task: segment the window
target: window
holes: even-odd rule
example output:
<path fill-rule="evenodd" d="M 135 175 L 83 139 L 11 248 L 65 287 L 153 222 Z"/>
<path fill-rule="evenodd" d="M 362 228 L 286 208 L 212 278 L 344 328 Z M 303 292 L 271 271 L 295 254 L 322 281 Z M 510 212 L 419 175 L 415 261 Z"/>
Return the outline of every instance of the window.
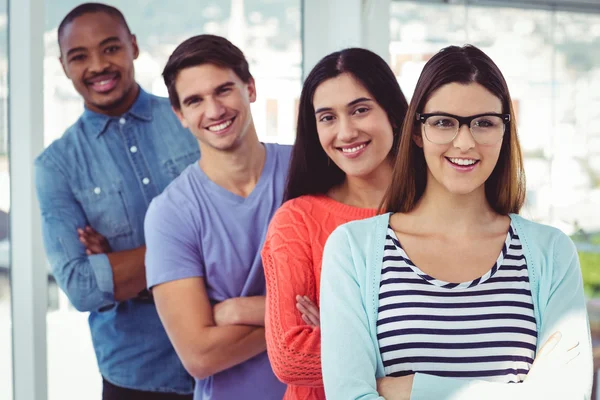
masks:
<path fill-rule="evenodd" d="M 393 1 L 391 5 L 391 36 L 390 49 L 392 66 L 405 93 L 410 97 L 424 64 L 436 52 L 448 45 L 474 44 L 487 53 L 499 66 L 508 82 L 517 116 L 518 128 L 524 156 L 528 190 L 524 215 L 540 222 L 556 226 L 572 236 L 579 247 L 586 289 L 589 296 L 600 296 L 600 152 L 600 126 L 594 122 L 600 112 L 600 57 L 595 50 L 600 44 L 600 14 L 529 8 L 525 9 L 494 6 L 431 3 L 411 1 Z"/>
<path fill-rule="evenodd" d="M 12 374 L 12 338 L 11 297 L 9 273 L 10 261 L 9 228 L 10 193 L 8 146 L 8 128 L 7 123 L 8 115 L 7 104 L 8 82 L 8 49 L 7 0 L 0 0 L 0 399 L 12 399 L 13 393 L 12 387 L 13 383 Z"/>
<path fill-rule="evenodd" d="M 292 143 L 295 135 L 295 116 L 301 88 L 301 66 L 302 62 L 300 29 L 301 21 L 300 0 L 203 0 L 199 1 L 185 0 L 160 1 L 146 0 L 112 0 L 105 3 L 115 6 L 123 12 L 132 31 L 136 34 L 141 52 L 135 65 L 137 82 L 146 90 L 157 95 L 168 96 L 161 77 L 162 69 L 169 55 L 180 42 L 195 34 L 210 33 L 227 37 L 244 51 L 257 84 L 258 100 L 252 106 L 254 120 L 259 138 L 267 142 Z M 101 380 L 97 367 L 85 314 L 75 311 L 68 303 L 66 297 L 51 280 L 49 285 L 48 346 L 49 400 L 78 400 L 82 398 L 98 398 L 101 388 Z M 64 74 L 58 59 L 57 28 L 64 15 L 83 1 L 67 0 L 46 0 L 46 21 L 44 79 L 45 145 L 60 137 L 66 128 L 76 121 L 83 110 L 82 100 Z"/>

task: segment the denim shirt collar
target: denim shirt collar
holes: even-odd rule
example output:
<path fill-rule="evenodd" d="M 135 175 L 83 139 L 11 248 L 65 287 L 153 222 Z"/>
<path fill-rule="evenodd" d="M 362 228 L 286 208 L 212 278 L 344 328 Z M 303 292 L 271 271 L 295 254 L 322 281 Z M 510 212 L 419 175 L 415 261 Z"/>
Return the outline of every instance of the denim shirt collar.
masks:
<path fill-rule="evenodd" d="M 132 107 L 122 116 L 130 115 L 138 119 L 145 121 L 152 121 L 151 96 L 140 87 L 138 96 Z M 118 118 L 95 112 L 84 106 L 84 112 L 82 116 L 83 121 L 91 125 L 93 134 L 97 137 L 104 133 L 110 121 Z"/>

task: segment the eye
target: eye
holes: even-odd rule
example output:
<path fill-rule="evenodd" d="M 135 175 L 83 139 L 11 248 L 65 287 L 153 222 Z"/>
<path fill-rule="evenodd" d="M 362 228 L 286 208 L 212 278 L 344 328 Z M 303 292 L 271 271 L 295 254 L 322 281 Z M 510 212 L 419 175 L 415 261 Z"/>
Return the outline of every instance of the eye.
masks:
<path fill-rule="evenodd" d="M 115 45 L 114 46 L 110 46 L 105 49 L 105 52 L 109 54 L 116 52 L 120 49 L 120 47 Z"/>
<path fill-rule="evenodd" d="M 72 56 L 69 60 L 69 62 L 76 62 L 81 61 L 85 59 L 85 55 L 83 54 L 77 54 L 79 55 Z"/>
<path fill-rule="evenodd" d="M 328 122 L 333 121 L 334 117 L 335 116 L 331 115 L 325 114 L 327 115 L 324 115 L 319 118 L 319 122 Z"/>
<path fill-rule="evenodd" d="M 218 90 L 217 94 L 220 95 L 222 95 L 230 93 L 233 90 L 229 87 L 225 87 L 227 88 L 223 88 L 219 90 Z"/>
<path fill-rule="evenodd" d="M 432 117 L 427 120 L 427 124 L 433 127 L 442 129 L 446 129 L 453 128 L 457 125 L 456 121 L 452 118 L 445 117 L 441 116 L 438 116 L 440 117 Z"/>
<path fill-rule="evenodd" d="M 358 114 L 362 114 L 368 112 L 370 109 L 367 107 L 363 106 L 358 108 L 353 112 L 354 115 Z"/>

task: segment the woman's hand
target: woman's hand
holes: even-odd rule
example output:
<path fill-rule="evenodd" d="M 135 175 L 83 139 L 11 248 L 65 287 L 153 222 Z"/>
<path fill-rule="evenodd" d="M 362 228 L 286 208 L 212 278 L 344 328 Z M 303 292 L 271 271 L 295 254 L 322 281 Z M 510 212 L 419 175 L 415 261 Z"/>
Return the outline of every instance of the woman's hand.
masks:
<path fill-rule="evenodd" d="M 561 332 L 556 332 L 547 340 L 537 354 L 531 369 L 529 372 L 525 381 L 528 383 L 539 380 L 546 383 L 550 382 L 554 379 L 560 379 L 561 374 L 566 366 L 580 354 L 578 342 L 569 342 L 562 338 Z"/>
<path fill-rule="evenodd" d="M 407 375 L 409 376 L 397 377 L 386 377 L 377 379 L 377 390 L 378 394 L 388 400 L 410 400 L 414 376 L 415 375 Z"/>
<path fill-rule="evenodd" d="M 297 302 L 296 307 L 302 313 L 302 318 L 306 324 L 310 326 L 315 328 L 320 326 L 320 315 L 319 308 L 306 296 L 302 296 L 298 295 L 296 298 Z"/>

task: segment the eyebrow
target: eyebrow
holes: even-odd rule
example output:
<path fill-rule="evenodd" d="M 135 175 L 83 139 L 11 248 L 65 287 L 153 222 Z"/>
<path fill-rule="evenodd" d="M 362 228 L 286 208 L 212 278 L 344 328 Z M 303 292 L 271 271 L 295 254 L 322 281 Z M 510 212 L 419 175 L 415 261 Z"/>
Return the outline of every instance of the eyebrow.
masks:
<path fill-rule="evenodd" d="M 228 81 L 220 85 L 213 90 L 213 92 L 218 92 L 226 88 L 232 87 L 236 84 L 232 81 Z M 181 103 L 184 105 L 188 105 L 191 101 L 202 97 L 196 94 L 192 94 L 183 99 Z"/>
<path fill-rule="evenodd" d="M 346 105 L 347 108 L 351 107 L 359 103 L 364 102 L 369 102 L 374 100 L 365 97 L 361 97 L 354 100 L 350 102 Z M 316 110 L 315 109 L 315 114 L 319 114 L 319 113 L 327 111 L 331 111 L 333 109 L 330 107 L 323 107 Z"/>
<path fill-rule="evenodd" d="M 99 43 L 99 46 L 103 46 L 112 42 L 121 42 L 121 40 L 116 36 L 106 38 Z M 67 53 L 66 54 L 67 57 L 73 53 L 88 50 L 84 47 L 78 47 L 70 49 L 69 49 Z"/>

